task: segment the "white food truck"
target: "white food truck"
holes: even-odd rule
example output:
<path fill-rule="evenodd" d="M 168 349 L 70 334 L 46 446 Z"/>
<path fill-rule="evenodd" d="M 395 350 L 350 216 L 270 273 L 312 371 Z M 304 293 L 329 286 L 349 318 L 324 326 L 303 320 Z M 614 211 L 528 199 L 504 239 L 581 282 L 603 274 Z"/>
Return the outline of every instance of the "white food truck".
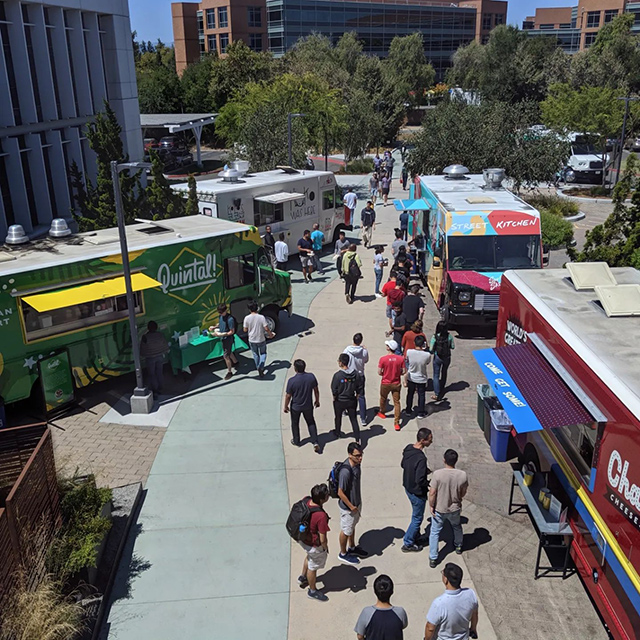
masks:
<path fill-rule="evenodd" d="M 198 181 L 197 186 L 200 214 L 256 226 L 262 236 L 265 232 L 265 227 L 269 225 L 277 241 L 279 233 L 284 232 L 290 254 L 297 253 L 297 243 L 306 228 L 311 230 L 314 223 L 318 223 L 325 236 L 325 244 L 335 241 L 341 229 L 351 229 L 352 222 L 345 219 L 341 187 L 337 185 L 334 174 L 329 171 L 316 171 L 296 170 L 287 167 L 265 172 L 249 173 L 235 168 L 223 171 L 214 179 Z M 172 187 L 181 192 L 188 191 L 187 183 Z"/>

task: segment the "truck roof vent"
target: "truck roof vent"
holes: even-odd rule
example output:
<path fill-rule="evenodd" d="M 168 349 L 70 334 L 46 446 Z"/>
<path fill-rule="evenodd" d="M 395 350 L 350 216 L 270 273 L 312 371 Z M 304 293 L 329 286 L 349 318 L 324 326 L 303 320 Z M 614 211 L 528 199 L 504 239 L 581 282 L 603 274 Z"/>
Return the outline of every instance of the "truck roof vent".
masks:
<path fill-rule="evenodd" d="M 500 189 L 505 178 L 505 170 L 501 168 L 489 168 L 483 170 L 483 176 L 485 184 L 485 190 L 496 190 Z"/>
<path fill-rule="evenodd" d="M 7 236 L 4 242 L 8 245 L 19 245 L 24 243 L 29 242 L 29 238 L 26 234 L 22 225 L 17 224 L 9 226 Z"/>
<path fill-rule="evenodd" d="M 617 317 L 640 316 L 640 285 L 636 284 L 618 284 L 616 285 L 605 285 L 595 286 L 595 292 L 598 299 L 605 311 L 608 317 Z"/>
<path fill-rule="evenodd" d="M 466 166 L 458 164 L 453 164 L 446 167 L 443 171 L 446 179 L 453 180 L 465 180 L 469 179 L 465 176 L 469 173 L 469 169 Z"/>
<path fill-rule="evenodd" d="M 52 238 L 61 238 L 66 237 L 72 235 L 71 229 L 69 227 L 66 220 L 63 218 L 56 218 L 52 220 L 51 226 L 49 232 L 49 236 Z"/>
<path fill-rule="evenodd" d="M 238 171 L 234 169 L 228 169 L 223 171 L 218 174 L 221 179 L 222 177 L 222 182 L 227 183 L 235 183 L 239 182 L 242 174 Z"/>
<path fill-rule="evenodd" d="M 576 291 L 593 289 L 597 286 L 616 285 L 617 281 L 606 262 L 593 262 L 575 263 L 569 262 L 566 266 L 570 274 L 572 283 Z"/>

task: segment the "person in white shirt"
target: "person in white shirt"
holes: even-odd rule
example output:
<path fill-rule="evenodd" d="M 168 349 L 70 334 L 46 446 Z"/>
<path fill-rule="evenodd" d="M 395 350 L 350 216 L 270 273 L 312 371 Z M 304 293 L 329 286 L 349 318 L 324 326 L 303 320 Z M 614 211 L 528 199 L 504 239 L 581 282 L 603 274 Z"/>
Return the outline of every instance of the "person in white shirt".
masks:
<path fill-rule="evenodd" d="M 357 197 L 352 188 L 349 188 L 347 193 L 344 197 L 343 201 L 345 206 L 349 209 L 350 213 L 350 221 L 344 221 L 348 224 L 354 224 L 356 205 L 357 207 Z"/>
<path fill-rule="evenodd" d="M 363 387 L 363 393 L 358 398 L 359 410 L 361 422 L 363 426 L 367 424 L 367 414 L 366 399 L 364 391 L 365 379 L 365 366 L 369 359 L 369 354 L 367 348 L 362 344 L 364 336 L 360 333 L 356 333 L 353 337 L 353 344 L 346 347 L 343 352 L 349 356 L 349 364 L 347 369 L 347 373 L 355 372 L 362 377 Z"/>
<path fill-rule="evenodd" d="M 284 240 L 285 238 L 285 234 L 280 232 L 279 237 L 274 246 L 274 250 L 276 262 L 276 268 L 283 271 L 287 269 L 288 256 L 289 254 L 288 246 Z"/>
<path fill-rule="evenodd" d="M 255 301 L 251 301 L 248 306 L 250 314 L 244 318 L 243 325 L 243 329 L 247 334 L 249 344 L 258 372 L 260 378 L 264 377 L 264 370 L 266 362 L 266 337 L 273 338 L 274 334 L 270 329 L 264 316 L 258 313 L 258 305 Z"/>

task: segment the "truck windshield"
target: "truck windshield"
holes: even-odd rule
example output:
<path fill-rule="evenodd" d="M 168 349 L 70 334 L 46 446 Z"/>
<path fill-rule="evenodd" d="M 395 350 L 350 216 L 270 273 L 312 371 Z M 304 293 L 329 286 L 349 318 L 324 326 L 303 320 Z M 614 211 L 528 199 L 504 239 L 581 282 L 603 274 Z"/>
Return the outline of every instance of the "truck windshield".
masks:
<path fill-rule="evenodd" d="M 503 236 L 453 236 L 448 238 L 448 267 L 452 270 L 500 271 L 511 269 L 541 268 L 541 256 L 540 237 L 533 235 L 505 235 Z"/>

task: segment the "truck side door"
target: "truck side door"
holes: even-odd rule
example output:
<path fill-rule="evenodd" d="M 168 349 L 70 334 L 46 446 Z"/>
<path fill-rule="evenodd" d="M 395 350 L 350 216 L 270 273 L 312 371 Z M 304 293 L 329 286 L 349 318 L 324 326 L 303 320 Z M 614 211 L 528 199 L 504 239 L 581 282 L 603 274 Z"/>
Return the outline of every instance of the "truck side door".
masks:
<path fill-rule="evenodd" d="M 250 300 L 258 297 L 259 291 L 259 280 L 256 270 L 256 258 L 254 253 L 247 253 L 242 255 L 228 257 L 224 259 L 224 301 L 228 302 L 233 316 L 241 323 L 243 318 L 248 314 L 247 305 Z"/>

